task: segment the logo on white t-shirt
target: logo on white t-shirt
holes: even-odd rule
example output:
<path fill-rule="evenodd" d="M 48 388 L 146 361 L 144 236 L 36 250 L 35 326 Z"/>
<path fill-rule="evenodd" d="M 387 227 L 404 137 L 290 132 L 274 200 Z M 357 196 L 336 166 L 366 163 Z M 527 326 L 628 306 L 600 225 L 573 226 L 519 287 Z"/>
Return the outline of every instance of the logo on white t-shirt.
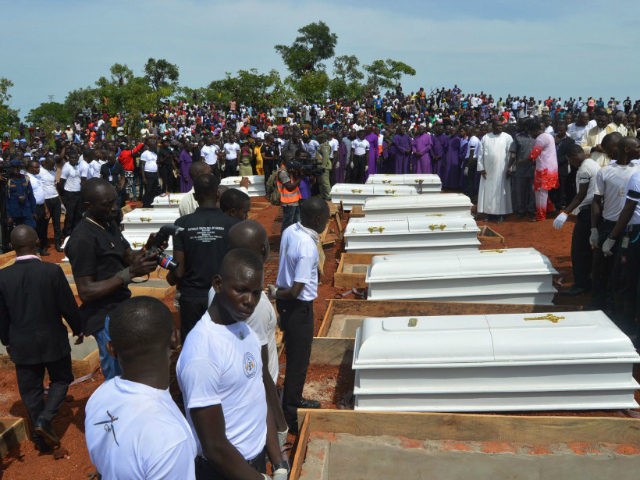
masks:
<path fill-rule="evenodd" d="M 105 431 L 112 434 L 115 444 L 119 446 L 116 436 L 114 422 L 118 421 L 118 417 L 113 416 L 107 409 L 107 415 L 109 419 L 93 424 L 96 426 L 103 426 Z"/>
<path fill-rule="evenodd" d="M 244 363 L 243 367 L 245 375 L 249 378 L 255 377 L 257 370 L 257 363 L 252 353 L 246 352 L 244 356 Z"/>

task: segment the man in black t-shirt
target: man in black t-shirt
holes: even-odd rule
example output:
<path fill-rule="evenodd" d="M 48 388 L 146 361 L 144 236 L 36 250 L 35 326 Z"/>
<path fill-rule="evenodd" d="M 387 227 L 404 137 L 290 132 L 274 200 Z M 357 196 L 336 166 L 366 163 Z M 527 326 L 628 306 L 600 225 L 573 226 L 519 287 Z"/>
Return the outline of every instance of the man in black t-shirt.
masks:
<path fill-rule="evenodd" d="M 67 243 L 65 252 L 70 261 L 74 278 L 82 305 L 80 309 L 83 322 L 83 333 L 94 336 L 99 348 L 101 367 L 106 380 L 122 373 L 116 360 L 108 354 L 106 347 L 108 340 L 108 315 L 117 305 L 131 296 L 128 285 L 133 277 L 144 276 L 156 270 L 158 256 L 146 257 L 143 251 L 132 251 L 129 244 L 114 221 L 119 212 L 115 188 L 102 178 L 93 178 L 82 184 L 81 195 L 86 214 L 73 231 Z"/>
<path fill-rule="evenodd" d="M 213 277 L 219 273 L 220 264 L 227 250 L 227 235 L 229 228 L 240 220 L 224 214 L 216 205 L 219 179 L 211 173 L 194 177 L 194 197 L 199 206 L 194 213 L 182 216 L 174 224 L 185 229 L 174 237 L 174 257 L 178 264 L 177 268 L 166 277 L 170 284 L 177 284 L 180 294 L 181 337 L 183 342 L 188 333 L 202 316 L 208 307 L 207 300 Z"/>

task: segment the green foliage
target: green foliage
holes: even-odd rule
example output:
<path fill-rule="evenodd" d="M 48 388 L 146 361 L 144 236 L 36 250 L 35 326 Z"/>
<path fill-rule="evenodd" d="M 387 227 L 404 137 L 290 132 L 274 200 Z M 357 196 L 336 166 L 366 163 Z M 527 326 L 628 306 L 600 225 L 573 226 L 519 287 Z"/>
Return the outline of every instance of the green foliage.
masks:
<path fill-rule="evenodd" d="M 63 126 L 69 123 L 72 119 L 70 114 L 64 104 L 57 102 L 46 102 L 33 109 L 26 115 L 25 120 L 30 124 L 38 126 L 54 125 L 59 125 Z"/>
<path fill-rule="evenodd" d="M 169 63 L 166 59 L 159 59 L 149 58 L 144 67 L 145 74 L 145 78 L 151 87 L 156 91 L 166 87 L 172 87 L 173 90 L 178 85 L 179 73 L 179 69 L 177 65 Z"/>
<path fill-rule="evenodd" d="M 285 100 L 287 93 L 279 74 L 275 69 L 265 74 L 259 73 L 257 69 L 251 69 L 249 70 L 239 70 L 234 77 L 228 71 L 224 79 L 214 81 L 209 84 L 207 97 L 213 101 L 218 103 L 225 104 L 232 100 L 249 105 L 254 105 L 260 108 L 266 108 L 280 103 Z"/>
<path fill-rule="evenodd" d="M 394 88 L 400 81 L 402 75 L 415 75 L 417 71 L 403 62 L 390 59 L 384 60 L 379 59 L 364 67 L 369 75 L 367 82 L 368 86 L 374 90 L 378 90 L 381 88 Z"/>
<path fill-rule="evenodd" d="M 290 46 L 282 45 L 276 45 L 274 48 L 280 55 L 295 79 L 300 80 L 308 72 L 319 70 L 324 70 L 324 66 L 321 62 L 332 57 L 334 53 L 337 40 L 337 35 L 331 32 L 328 26 L 322 21 L 318 21 L 307 25 L 298 29 L 298 33 L 300 34 Z"/>
<path fill-rule="evenodd" d="M 330 97 L 335 99 L 342 98 L 358 98 L 362 96 L 365 90 L 365 86 L 361 82 L 365 75 L 359 69 L 359 61 L 355 55 L 343 55 L 335 58 L 333 69 L 335 77 L 330 80 L 329 87 L 329 91 Z"/>
<path fill-rule="evenodd" d="M 13 133 L 16 131 L 19 124 L 19 120 L 18 111 L 9 107 L 8 103 L 11 98 L 9 91 L 14 85 L 12 81 L 4 77 L 0 77 L 0 130 L 2 133 L 7 132 Z"/>
<path fill-rule="evenodd" d="M 301 78 L 297 79 L 290 77 L 287 79 L 287 83 L 291 86 L 296 94 L 297 99 L 303 101 L 319 102 L 324 101 L 330 80 L 326 72 L 321 70 L 319 71 L 307 71 Z"/>

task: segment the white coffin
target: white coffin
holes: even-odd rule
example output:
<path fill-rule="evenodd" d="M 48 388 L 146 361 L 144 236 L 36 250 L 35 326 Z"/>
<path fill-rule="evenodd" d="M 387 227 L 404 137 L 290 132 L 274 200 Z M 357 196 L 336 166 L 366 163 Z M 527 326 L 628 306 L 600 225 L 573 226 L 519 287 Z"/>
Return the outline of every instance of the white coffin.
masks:
<path fill-rule="evenodd" d="M 264 180 L 264 176 L 260 175 L 256 175 L 254 176 L 248 176 L 250 184 L 248 188 L 248 193 L 250 197 L 264 197 L 266 194 Z M 239 176 L 233 176 L 221 179 L 221 185 L 232 187 L 238 187 L 243 177 Z"/>
<path fill-rule="evenodd" d="M 179 203 L 182 198 L 187 194 L 185 193 L 171 193 L 169 194 L 155 197 L 152 203 L 152 207 L 174 208 L 178 208 Z"/>
<path fill-rule="evenodd" d="M 550 314 L 522 314 L 416 317 L 366 318 L 356 334 L 353 365 L 355 372 L 355 408 L 361 410 L 419 411 L 498 411 L 610 409 L 637 408 L 633 392 L 639 387 L 632 375 L 633 364 L 640 362 L 631 342 L 602 311 Z"/>
<path fill-rule="evenodd" d="M 136 250 L 140 249 L 145 246 L 151 233 L 157 233 L 158 229 L 153 228 L 149 228 L 145 230 L 143 229 L 130 231 L 124 230 L 122 233 L 125 238 L 130 244 L 132 249 Z M 166 253 L 172 254 L 173 250 L 173 238 L 169 236 L 168 246 L 166 250 L 165 249 Z"/>
<path fill-rule="evenodd" d="M 439 193 L 442 188 L 442 183 L 440 177 L 436 174 L 375 174 L 373 175 L 369 175 L 366 182 L 367 184 L 382 185 L 402 185 L 415 187 L 418 193 Z"/>
<path fill-rule="evenodd" d="M 170 224 L 174 224 L 179 217 L 178 209 L 170 208 L 138 208 L 124 214 L 122 223 L 125 232 L 157 230 L 164 225 Z"/>
<path fill-rule="evenodd" d="M 354 218 L 350 219 L 344 233 L 345 242 L 345 249 L 349 252 L 398 253 L 431 251 L 435 250 L 462 251 L 477 249 L 480 243 L 477 237 L 479 230 L 474 219 L 470 217 L 444 216 L 440 217 L 398 217 L 386 219 Z"/>
<path fill-rule="evenodd" d="M 443 301 L 521 304 L 551 304 L 556 291 L 553 285 L 553 275 L 557 274 L 548 258 L 533 248 L 518 248 L 512 249 L 467 251 L 456 253 L 428 252 L 420 254 L 405 254 L 374 257 L 368 268 L 365 280 L 368 285 L 368 299 L 373 300 L 405 299 Z"/>
<path fill-rule="evenodd" d="M 365 202 L 363 208 L 363 212 L 367 218 L 388 218 L 399 215 L 421 216 L 428 215 L 470 215 L 472 204 L 468 196 L 458 193 L 441 193 L 430 195 L 418 195 L 410 197 L 400 197 L 368 198 Z"/>
<path fill-rule="evenodd" d="M 334 204 L 342 202 L 344 209 L 348 211 L 355 205 L 364 205 L 366 200 L 371 197 L 382 197 L 387 198 L 409 196 L 418 196 L 417 190 L 413 187 L 400 185 L 401 186 L 388 185 L 358 184 L 339 184 L 334 184 L 331 190 L 331 200 Z"/>

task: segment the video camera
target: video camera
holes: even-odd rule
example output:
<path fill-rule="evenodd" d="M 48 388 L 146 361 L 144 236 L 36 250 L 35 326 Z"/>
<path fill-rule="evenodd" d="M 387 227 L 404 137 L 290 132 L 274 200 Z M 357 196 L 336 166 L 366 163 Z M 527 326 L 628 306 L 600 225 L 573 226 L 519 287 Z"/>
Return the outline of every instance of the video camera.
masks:
<path fill-rule="evenodd" d="M 164 225 L 147 244 L 146 257 L 152 257 L 157 254 L 157 262 L 159 266 L 170 271 L 174 270 L 178 267 L 178 263 L 174 261 L 173 256 L 164 253 L 165 245 L 171 236 L 175 236 L 185 229 L 172 225 Z"/>

